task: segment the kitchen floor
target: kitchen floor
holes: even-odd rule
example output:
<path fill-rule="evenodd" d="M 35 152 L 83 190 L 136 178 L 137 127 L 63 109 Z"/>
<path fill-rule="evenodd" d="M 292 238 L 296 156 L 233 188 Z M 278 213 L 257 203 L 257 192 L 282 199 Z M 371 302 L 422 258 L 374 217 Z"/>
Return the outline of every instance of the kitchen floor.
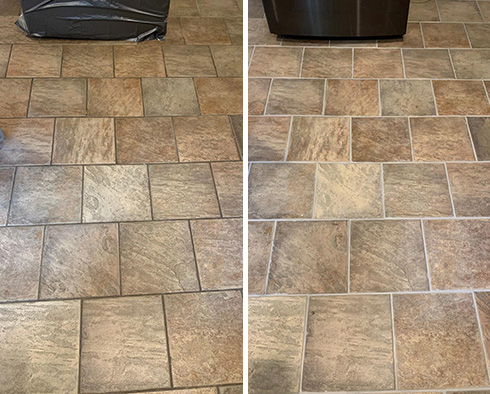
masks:
<path fill-rule="evenodd" d="M 403 39 L 357 41 L 301 40 L 269 34 L 260 0 L 252 0 L 249 9 L 249 159 L 251 163 L 249 177 L 249 393 L 348 392 L 416 392 L 453 393 L 480 389 L 489 392 L 490 314 L 490 1 L 429 0 L 412 2 L 407 33 Z"/>
<path fill-rule="evenodd" d="M 234 394 L 242 392 L 242 170 L 241 153 L 242 127 L 242 7 L 234 0 L 172 0 L 166 41 L 142 43 L 29 39 L 15 24 L 19 11 L 18 1 L 3 0 L 0 5 L 0 124 L 6 139 L 0 146 L 0 392 L 12 394 L 172 392 L 186 394 Z"/>

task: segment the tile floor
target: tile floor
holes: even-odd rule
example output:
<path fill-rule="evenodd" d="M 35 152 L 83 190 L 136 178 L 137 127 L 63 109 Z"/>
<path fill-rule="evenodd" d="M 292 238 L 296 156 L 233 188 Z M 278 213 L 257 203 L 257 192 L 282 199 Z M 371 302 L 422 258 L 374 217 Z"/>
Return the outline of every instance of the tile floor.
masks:
<path fill-rule="evenodd" d="M 19 12 L 18 0 L 2 0 L 0 6 L 0 126 L 7 138 L 0 148 L 0 388 L 2 394 L 163 392 L 181 394 L 236 394 L 242 391 L 242 195 L 241 128 L 242 98 L 241 4 L 234 0 L 172 0 L 167 40 L 143 43 L 40 40 L 27 38 L 14 24 Z"/>
<path fill-rule="evenodd" d="M 489 393 L 490 352 L 490 100 L 490 1 L 412 0 L 407 33 L 403 39 L 357 41 L 301 40 L 269 34 L 260 0 L 249 1 L 249 169 L 249 390 L 250 394 L 315 392 L 378 392 Z"/>

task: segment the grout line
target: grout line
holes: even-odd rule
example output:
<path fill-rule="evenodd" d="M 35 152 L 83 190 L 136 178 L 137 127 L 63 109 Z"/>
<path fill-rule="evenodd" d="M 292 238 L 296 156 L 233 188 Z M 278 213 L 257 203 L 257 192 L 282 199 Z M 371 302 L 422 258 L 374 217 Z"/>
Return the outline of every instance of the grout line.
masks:
<path fill-rule="evenodd" d="M 483 350 L 484 358 L 486 369 L 487 377 L 487 381 L 489 381 L 490 377 L 490 369 L 488 355 L 486 349 L 481 322 L 480 319 L 479 312 L 476 299 L 475 292 L 472 292 L 473 301 L 476 315 L 481 342 Z"/>
<path fill-rule="evenodd" d="M 436 113 L 436 117 L 440 116 L 439 112 L 438 111 L 438 106 L 436 97 L 435 93 L 433 80 L 430 80 L 431 90 L 434 102 L 435 111 Z"/>
<path fill-rule="evenodd" d="M 414 151 L 413 142 L 412 134 L 410 117 L 407 118 L 408 124 L 409 137 L 410 141 L 411 155 L 412 162 L 415 161 Z"/>
<path fill-rule="evenodd" d="M 306 346 L 308 330 L 308 317 L 310 302 L 310 296 L 308 295 L 306 299 L 306 304 L 304 322 L 303 340 L 303 344 L 301 362 L 300 378 L 299 387 L 299 392 L 301 393 L 303 392 L 303 388 L 304 368 L 305 357 L 306 351 Z"/>
<path fill-rule="evenodd" d="M 149 165 L 146 164 L 147 182 L 148 189 L 149 193 L 151 220 L 153 221 L 154 219 L 153 202 L 151 186 L 150 175 Z"/>
<path fill-rule="evenodd" d="M 266 103 L 265 103 L 263 115 L 266 115 L 267 113 L 268 106 L 269 102 L 270 94 L 271 96 L 272 86 L 275 78 L 267 78 L 271 80 L 270 81 L 268 90 L 267 94 Z"/>
<path fill-rule="evenodd" d="M 176 134 L 175 127 L 174 117 L 171 117 L 171 123 L 172 131 L 174 139 L 175 147 L 176 147 L 177 161 L 179 163 L 181 162 L 179 152 L 177 138 Z M 149 164 L 151 163 L 146 163 Z"/>
<path fill-rule="evenodd" d="M 356 49 L 352 48 L 351 59 L 351 79 L 354 79 L 354 71 L 355 57 L 355 50 Z"/>
<path fill-rule="evenodd" d="M 41 288 L 42 275 L 42 271 L 44 256 L 45 247 L 46 239 L 46 227 L 48 226 L 43 226 L 42 235 L 41 251 L 39 269 L 38 281 L 37 292 L 37 300 L 41 299 L 40 298 Z"/>
<path fill-rule="evenodd" d="M 275 239 L 277 226 L 277 221 L 274 221 L 273 228 L 271 243 L 271 246 L 269 255 L 268 264 L 265 281 L 264 290 L 264 294 L 267 294 L 268 283 L 270 274 L 271 265 L 273 253 Z"/>
<path fill-rule="evenodd" d="M 319 166 L 318 162 L 315 166 L 315 170 L 314 189 L 313 200 L 312 211 L 312 215 L 311 219 L 315 220 L 315 208 L 316 200 L 317 188 L 318 178 Z"/>
<path fill-rule="evenodd" d="M 478 161 L 478 156 L 475 147 L 468 120 L 469 119 L 465 118 L 465 122 L 466 124 L 469 137 L 471 144 L 474 157 L 475 161 Z"/>
<path fill-rule="evenodd" d="M 255 54 L 255 49 L 256 51 L 257 46 L 252 46 L 252 52 L 250 56 L 249 55 L 248 66 L 248 70 L 250 69 L 251 63 Z"/>
<path fill-rule="evenodd" d="M 305 218 L 249 218 L 248 221 L 251 222 L 269 222 L 275 220 L 279 222 L 317 222 L 346 221 L 350 220 L 357 221 L 371 221 L 388 220 L 403 221 L 426 220 L 440 221 L 441 220 L 490 220 L 490 216 L 473 216 L 469 217 L 462 216 L 456 217 L 452 216 L 446 217 L 415 217 L 417 216 L 409 217 L 384 217 L 379 216 L 379 217 L 358 218 L 346 217 L 317 218 L 313 219 Z"/>
<path fill-rule="evenodd" d="M 454 204 L 451 188 L 448 172 L 448 171 L 446 163 L 444 163 L 445 172 L 447 181 L 448 188 L 449 194 L 450 199 L 452 208 L 453 216 L 456 217 L 455 207 Z"/>
<path fill-rule="evenodd" d="M 119 295 L 123 296 L 122 277 L 121 254 L 121 247 L 120 222 L 116 224 L 117 235 L 117 239 L 118 257 L 118 265 L 119 271 L 118 269 L 119 281 Z"/>
<path fill-rule="evenodd" d="M 289 153 L 289 151 L 291 140 L 292 131 L 293 121 L 294 116 L 291 116 L 289 129 L 288 131 L 288 135 L 284 159 L 285 163 L 287 161 L 287 157 Z"/>
<path fill-rule="evenodd" d="M 423 27 L 421 22 L 418 22 L 419 28 L 421 33 L 422 43 L 424 49 L 428 47 L 426 47 L 425 39 L 423 31 Z"/>
<path fill-rule="evenodd" d="M 170 344 L 168 330 L 168 321 L 166 313 L 165 302 L 165 297 L 163 294 L 161 297 L 162 303 L 163 317 L 165 330 L 165 334 L 167 351 L 168 364 L 169 374 L 169 378 L 170 388 L 174 388 L 173 378 L 173 374 L 171 360 L 170 348 Z"/>
<path fill-rule="evenodd" d="M 378 96 L 378 102 L 379 112 L 378 116 L 381 117 L 382 117 L 382 109 L 381 92 L 381 80 L 379 79 L 377 80 Z"/>
<path fill-rule="evenodd" d="M 390 301 L 391 315 L 392 335 L 393 357 L 393 363 L 394 381 L 394 385 L 396 391 L 398 389 L 397 372 L 397 364 L 396 343 L 395 328 L 394 315 L 394 311 L 393 294 L 390 294 Z"/>
<path fill-rule="evenodd" d="M 197 255 L 196 253 L 194 240 L 192 231 L 191 222 L 190 220 L 187 220 L 188 222 L 189 231 L 191 242 L 194 259 L 196 271 L 197 278 L 199 287 L 199 291 L 202 292 L 203 290 L 202 288 L 199 267 L 197 259 Z"/>
<path fill-rule="evenodd" d="M 352 163 L 353 161 L 352 151 L 353 147 L 353 118 L 351 115 L 349 118 L 349 129 L 350 127 L 349 134 L 349 162 Z"/>
<path fill-rule="evenodd" d="M 55 146 L 56 130 L 57 126 L 58 118 L 53 118 L 53 128 L 51 146 L 50 164 L 50 166 L 53 165 L 54 151 Z"/>
<path fill-rule="evenodd" d="M 220 218 L 223 218 L 223 214 L 221 206 L 220 198 L 219 197 L 215 179 L 211 163 L 209 163 L 209 169 L 210 171 L 213 184 L 216 198 L 218 205 L 219 210 Z"/>
<path fill-rule="evenodd" d="M 300 64 L 300 68 L 299 77 L 302 78 L 302 73 L 304 61 L 305 51 L 306 47 L 302 47 L 302 55 Z"/>
<path fill-rule="evenodd" d="M 5 226 L 9 226 L 9 222 L 13 197 L 14 191 L 15 182 L 17 174 L 17 168 L 19 167 L 14 167 L 13 175 L 12 178 L 10 194 L 8 202 L 7 214 L 5 224 Z"/>
<path fill-rule="evenodd" d="M 466 23 L 463 23 L 463 25 L 466 35 L 470 48 L 471 49 L 473 48 L 469 35 L 468 31 L 467 30 Z"/>
<path fill-rule="evenodd" d="M 436 0 L 434 2 L 436 6 L 436 8 L 438 15 L 439 21 L 436 22 L 439 23 L 446 23 L 442 21 L 442 15 L 441 15 L 438 3 L 438 1 Z"/>
<path fill-rule="evenodd" d="M 79 329 L 79 346 L 78 356 L 79 358 L 78 363 L 78 367 L 77 392 L 80 393 L 81 391 L 81 368 L 82 348 L 82 333 L 83 327 L 82 323 L 83 313 L 83 300 L 80 300 L 80 309 L 79 314 L 80 312 Z"/>
<path fill-rule="evenodd" d="M 83 217 L 84 209 L 84 200 L 85 176 L 85 170 L 86 170 L 85 166 L 81 166 L 81 193 L 80 220 L 80 224 L 83 224 L 84 222 L 84 215 Z"/>
<path fill-rule="evenodd" d="M 485 20 L 484 13 L 482 11 L 479 2 L 480 4 L 480 0 L 479 0 L 477 1 L 476 2 L 476 6 L 477 4 L 478 11 L 481 17 L 483 22 L 479 22 L 482 23 L 488 22 Z"/>
<path fill-rule="evenodd" d="M 482 79 L 481 83 L 482 82 L 484 88 L 484 92 L 485 91 L 488 102 L 490 103 L 490 98 L 487 87 L 486 86 L 486 85 Z"/>
<path fill-rule="evenodd" d="M 347 293 L 351 293 L 351 283 L 350 279 L 351 267 L 351 248 L 352 228 L 352 221 L 348 219 L 347 223 L 348 229 L 348 236 L 347 243 L 348 241 L 347 250 Z"/>
<path fill-rule="evenodd" d="M 403 79 L 407 79 L 406 74 L 405 66 L 404 61 L 404 52 L 402 48 L 400 48 L 401 60 L 402 64 L 403 78 Z"/>
<path fill-rule="evenodd" d="M 118 164 L 117 159 L 117 140 L 116 123 L 116 117 L 112 118 L 113 122 L 112 121 L 113 129 L 114 147 L 114 164 Z"/>
<path fill-rule="evenodd" d="M 286 163 L 283 161 L 272 160 L 270 161 L 257 160 L 249 163 L 256 164 L 281 164 L 285 165 L 292 164 L 330 164 L 334 165 L 349 164 L 381 164 L 379 163 L 394 165 L 409 166 L 413 166 L 431 164 L 441 164 L 445 163 L 450 164 L 464 164 L 468 165 L 475 164 L 474 160 L 468 161 L 459 160 L 451 161 L 433 161 L 415 162 L 407 161 L 403 162 L 397 161 L 386 161 L 382 162 L 364 161 L 357 161 L 353 162 L 347 161 L 301 161 L 293 160 Z M 490 160 L 486 160 L 484 161 L 480 161 L 479 164 L 490 164 Z"/>
<path fill-rule="evenodd" d="M 322 110 L 321 114 L 324 115 L 325 115 L 326 107 L 327 94 L 327 90 L 328 80 L 326 79 L 324 79 L 324 86 L 323 97 Z"/>
<path fill-rule="evenodd" d="M 432 283 L 430 271 L 430 267 L 427 249 L 427 243 L 425 235 L 425 229 L 423 220 L 420 220 L 421 228 L 422 232 L 423 244 L 425 259 L 427 275 L 429 290 L 431 292 L 433 291 L 432 287 Z"/>
<path fill-rule="evenodd" d="M 383 218 L 386 218 L 386 206 L 384 184 L 384 165 L 382 162 L 380 165 L 380 178 L 381 194 L 382 202 Z"/>
<path fill-rule="evenodd" d="M 234 115 L 227 115 L 228 120 L 233 136 L 235 144 L 235 146 L 238 156 L 241 159 L 237 162 L 243 162 L 243 154 L 242 150 L 239 145 L 240 141 L 240 140 L 237 134 L 237 131 L 233 123 L 231 117 Z M 237 115 L 242 117 L 242 128 L 244 128 L 244 123 L 243 125 L 244 120 L 243 115 Z M 243 131 L 242 129 L 242 146 L 243 144 Z M 177 146 L 177 141 L 175 141 L 175 142 Z"/>
<path fill-rule="evenodd" d="M 456 71 L 452 57 L 452 55 L 450 49 L 446 49 L 448 53 L 449 58 L 453 73 L 454 78 L 455 80 L 459 79 L 457 77 Z"/>
<path fill-rule="evenodd" d="M 12 58 L 13 46 L 16 44 L 10 44 L 10 48 L 8 58 L 6 67 L 5 72 L 5 78 L 7 78 L 8 72 L 10 66 L 11 58 Z"/>

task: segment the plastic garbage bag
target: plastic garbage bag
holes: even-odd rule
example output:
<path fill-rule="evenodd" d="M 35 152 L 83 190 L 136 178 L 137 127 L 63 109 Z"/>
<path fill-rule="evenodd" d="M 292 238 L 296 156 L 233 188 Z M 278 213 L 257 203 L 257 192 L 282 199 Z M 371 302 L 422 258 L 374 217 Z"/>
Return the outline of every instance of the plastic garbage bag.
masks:
<path fill-rule="evenodd" d="M 30 36 L 41 38 L 57 38 L 80 39 L 141 41 L 154 39 L 163 40 L 165 36 L 169 6 L 169 0 L 21 0 L 22 13 L 16 24 Z"/>

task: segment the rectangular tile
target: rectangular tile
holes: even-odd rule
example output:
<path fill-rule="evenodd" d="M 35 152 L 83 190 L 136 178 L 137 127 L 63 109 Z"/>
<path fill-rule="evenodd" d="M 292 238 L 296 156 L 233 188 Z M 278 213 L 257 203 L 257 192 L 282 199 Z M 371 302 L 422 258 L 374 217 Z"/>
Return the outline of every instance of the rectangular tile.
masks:
<path fill-rule="evenodd" d="M 483 21 L 478 5 L 476 1 L 443 0 L 437 0 L 438 6 L 439 11 L 443 22 L 483 22 Z"/>
<path fill-rule="evenodd" d="M 457 78 L 462 79 L 490 79 L 490 71 L 487 64 L 490 62 L 490 50 L 451 50 L 451 56 Z"/>
<path fill-rule="evenodd" d="M 325 115 L 340 115 L 363 116 L 375 116 L 379 115 L 379 102 L 378 81 L 374 80 L 336 80 L 335 79 L 327 81 L 327 88 L 325 110 Z"/>
<path fill-rule="evenodd" d="M 195 78 L 195 83 L 200 107 L 202 115 L 239 114 L 243 113 L 243 82 L 242 78 Z"/>
<path fill-rule="evenodd" d="M 405 72 L 407 78 L 434 78 L 450 79 L 454 78 L 454 74 L 448 50 L 444 49 L 403 49 L 403 57 Z"/>
<path fill-rule="evenodd" d="M 232 16 L 241 17 L 242 15 L 242 2 L 235 0 L 197 0 L 198 7 L 200 12 L 200 15 L 206 17 L 228 17 Z"/>
<path fill-rule="evenodd" d="M 217 74 L 211 53 L 209 47 L 205 46 L 166 46 L 163 48 L 165 60 L 165 66 L 169 77 L 215 77 Z"/>
<path fill-rule="evenodd" d="M 352 49 L 324 48 L 305 48 L 301 74 L 302 78 L 348 78 L 352 77 L 352 61 L 353 57 L 352 53 Z"/>
<path fill-rule="evenodd" d="M 249 78 L 248 83 L 248 109 L 250 115 L 260 115 L 264 114 L 264 113 L 271 84 L 271 79 L 257 79 Z"/>
<path fill-rule="evenodd" d="M 470 48 L 466 32 L 465 27 L 462 23 L 421 23 L 425 45 L 425 47 L 430 48 Z"/>
<path fill-rule="evenodd" d="M 411 21 L 438 21 L 440 20 L 436 2 L 435 0 L 428 0 L 427 2 L 421 3 L 410 3 L 410 6 L 408 20 Z"/>
<path fill-rule="evenodd" d="M 114 77 L 113 62 L 113 50 L 112 46 L 106 45 L 65 45 L 63 48 L 62 73 L 62 77 L 89 77 L 93 78 L 104 77 Z"/>
<path fill-rule="evenodd" d="M 271 34 L 267 24 L 267 21 L 263 18 L 250 18 L 248 21 L 248 31 L 249 45 L 281 45 L 281 38 L 274 34 Z"/>
<path fill-rule="evenodd" d="M 114 65 L 115 77 L 165 77 L 166 75 L 162 50 L 160 43 L 148 42 L 137 45 L 119 45 L 114 47 Z"/>
<path fill-rule="evenodd" d="M 225 163 L 212 163 L 212 170 L 223 217 L 236 217 L 243 216 L 243 162 L 227 162 Z"/>
<path fill-rule="evenodd" d="M 13 45 L 7 73 L 7 77 L 28 77 L 32 78 L 37 77 L 60 77 L 61 70 L 62 48 L 60 45 Z"/>
<path fill-rule="evenodd" d="M 112 117 L 135 116 L 143 116 L 143 111 L 142 94 L 140 80 L 136 78 L 103 78 L 97 79 L 93 78 L 88 80 L 88 115 L 92 117 Z"/>
<path fill-rule="evenodd" d="M 421 27 L 419 23 L 407 23 L 407 29 L 406 34 L 401 38 L 384 39 L 378 40 L 378 47 L 382 48 L 383 47 L 420 48 L 424 48 L 424 44 L 421 32 Z"/>
<path fill-rule="evenodd" d="M 455 81 L 433 80 L 433 85 L 436 102 L 439 115 L 490 115 L 490 108 L 489 101 L 482 82 L 478 81 Z"/>
<path fill-rule="evenodd" d="M 256 47 L 250 65 L 248 73 L 250 77 L 296 77 L 300 76 L 300 70 L 303 52 L 302 48 L 274 47 Z"/>
<path fill-rule="evenodd" d="M 324 80 L 310 79 L 273 79 L 266 113 L 272 115 L 290 114 L 315 115 L 322 115 L 324 91 Z"/>
<path fill-rule="evenodd" d="M 227 27 L 225 21 L 221 18 L 190 18 L 186 17 L 181 19 L 182 29 L 186 45 L 229 45 L 231 42 Z"/>
<path fill-rule="evenodd" d="M 242 47 L 237 45 L 232 46 L 213 46 L 210 48 L 212 53 L 213 60 L 216 68 L 217 75 L 220 77 L 243 77 L 243 52 Z"/>
<path fill-rule="evenodd" d="M 3 77 L 2 78 L 6 76 L 11 50 L 11 45 L 0 45 L 0 77 Z"/>
<path fill-rule="evenodd" d="M 262 222 L 248 222 L 248 226 L 247 230 L 248 236 L 248 284 L 249 294 L 263 294 L 265 289 L 266 278 L 268 274 L 269 259 L 273 240 L 273 231 L 274 223 L 261 221 Z"/>
<path fill-rule="evenodd" d="M 362 49 L 356 48 L 354 51 L 354 65 L 353 72 L 354 78 L 404 78 L 402 62 L 401 50 L 397 49 Z"/>

